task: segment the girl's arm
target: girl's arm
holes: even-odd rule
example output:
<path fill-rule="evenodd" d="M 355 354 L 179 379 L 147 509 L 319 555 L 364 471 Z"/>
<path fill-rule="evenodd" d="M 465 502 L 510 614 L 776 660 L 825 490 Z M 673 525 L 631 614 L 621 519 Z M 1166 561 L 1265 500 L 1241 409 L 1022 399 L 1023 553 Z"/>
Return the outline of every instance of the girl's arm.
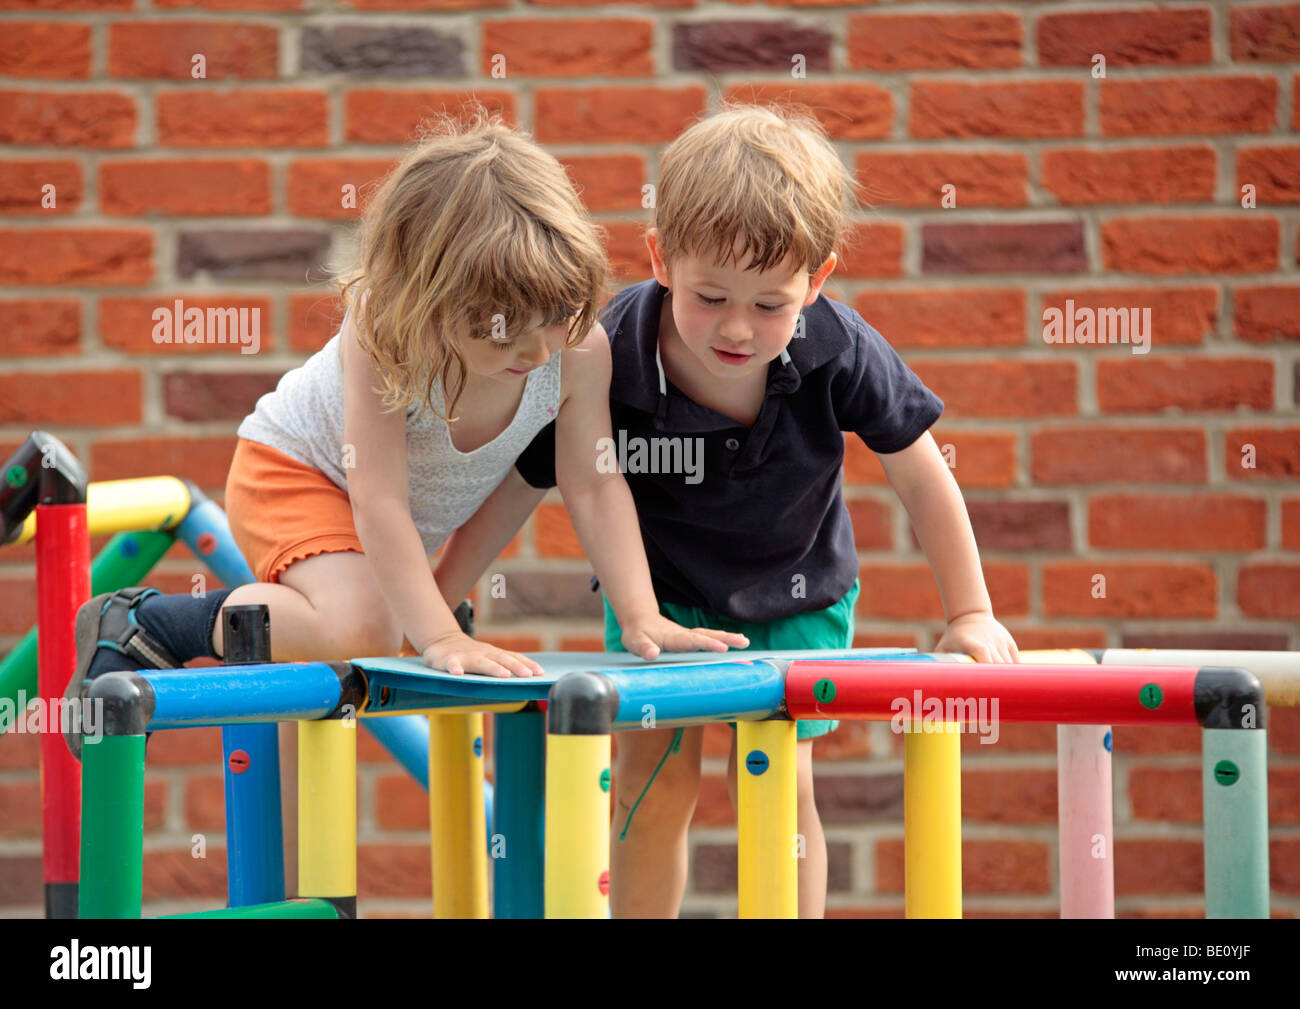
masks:
<path fill-rule="evenodd" d="M 978 661 L 1018 662 L 1018 651 L 1012 637 L 993 616 L 991 603 L 984 581 L 977 546 L 961 493 L 931 434 L 927 432 L 905 450 L 878 456 L 889 480 L 907 510 L 921 546 L 929 560 L 939 588 L 949 626 L 935 649 L 939 652 L 965 652 Z"/>
<path fill-rule="evenodd" d="M 513 467 L 501 484 L 466 523 L 454 532 L 443 550 L 434 574 L 445 602 L 453 607 L 466 597 L 492 562 L 499 556 L 544 496 L 547 491 L 531 487 Z"/>
<path fill-rule="evenodd" d="M 356 530 L 383 597 L 406 636 L 426 664 L 452 673 L 475 672 L 499 676 L 540 674 L 540 666 L 525 657 L 475 641 L 461 631 L 431 572 L 422 540 L 410 515 L 405 412 L 401 408 L 383 413 L 377 373 L 358 341 L 350 313 L 341 335 L 345 417 L 345 458 L 352 464 L 346 474 Z"/>
<path fill-rule="evenodd" d="M 673 651 L 725 651 L 728 645 L 744 649 L 749 643 L 743 635 L 706 629 L 687 630 L 659 615 L 632 495 L 621 473 L 604 473 L 597 471 L 598 443 L 612 434 L 608 400 L 611 370 L 608 336 L 598 323 L 578 348 L 565 352 L 564 372 L 569 391 L 558 413 L 556 428 L 556 480 L 584 551 L 593 563 L 602 586 L 623 629 L 623 643 L 628 650 L 648 660 L 657 657 L 661 649 Z"/>

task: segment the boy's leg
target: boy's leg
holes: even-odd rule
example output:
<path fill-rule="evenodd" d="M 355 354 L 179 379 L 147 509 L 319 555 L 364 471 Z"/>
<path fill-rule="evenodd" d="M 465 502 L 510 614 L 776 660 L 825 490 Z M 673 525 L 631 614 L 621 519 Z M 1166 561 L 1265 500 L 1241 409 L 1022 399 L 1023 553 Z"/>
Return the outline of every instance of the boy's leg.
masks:
<path fill-rule="evenodd" d="M 616 734 L 617 756 L 614 763 L 615 801 L 610 853 L 611 911 L 614 918 L 671 918 L 677 916 L 687 880 L 688 864 L 687 831 L 698 798 L 703 728 L 685 728 L 678 752 L 668 754 L 676 729 L 627 731 Z M 627 817 L 636 806 L 629 826 Z"/>
<path fill-rule="evenodd" d="M 827 885 L 827 855 L 826 842 L 814 796 L 812 761 L 813 740 L 808 738 L 797 741 L 797 813 L 798 831 L 804 840 L 804 850 L 798 866 L 798 912 L 800 918 L 823 918 L 825 914 L 825 902 Z M 727 786 L 733 808 L 738 808 L 738 789 L 736 773 L 737 748 L 733 737 L 727 772 Z"/>

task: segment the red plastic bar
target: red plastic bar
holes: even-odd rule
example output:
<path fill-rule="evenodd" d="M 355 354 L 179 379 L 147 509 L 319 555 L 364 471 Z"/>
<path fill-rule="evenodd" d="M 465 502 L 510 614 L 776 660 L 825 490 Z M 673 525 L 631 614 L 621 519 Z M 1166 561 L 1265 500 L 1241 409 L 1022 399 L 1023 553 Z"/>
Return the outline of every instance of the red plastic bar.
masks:
<path fill-rule="evenodd" d="M 61 698 L 76 668 L 75 615 L 80 606 L 89 599 L 91 586 L 89 537 L 86 504 L 38 505 L 36 512 L 36 536 L 38 615 L 38 688 L 47 721 L 40 742 L 43 819 L 43 873 L 48 892 L 50 884 L 76 883 L 79 875 L 81 766 L 68 749 L 58 721 L 63 704 L 50 702 Z"/>
<path fill-rule="evenodd" d="M 888 720 L 899 716 L 921 718 L 937 699 L 946 719 L 950 711 L 974 710 L 968 702 L 986 701 L 981 716 L 1003 721 L 1081 724 L 1199 724 L 1193 705 L 1194 667 L 989 664 L 901 661 L 796 660 L 789 664 L 786 680 L 786 710 L 794 718 Z"/>

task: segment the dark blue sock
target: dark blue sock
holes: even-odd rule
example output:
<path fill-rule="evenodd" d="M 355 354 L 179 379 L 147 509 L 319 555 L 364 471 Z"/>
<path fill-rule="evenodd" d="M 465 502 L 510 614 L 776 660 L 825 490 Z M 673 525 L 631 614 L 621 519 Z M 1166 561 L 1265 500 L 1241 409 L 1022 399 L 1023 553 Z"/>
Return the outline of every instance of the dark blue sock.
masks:
<path fill-rule="evenodd" d="M 181 664 L 198 657 L 219 658 L 211 647 L 212 630 L 222 605 L 232 590 L 224 589 L 210 592 L 197 598 L 188 594 L 152 595 L 139 604 L 135 611 L 136 618 L 145 631 L 171 652 Z M 105 672 L 141 668 L 141 664 L 110 648 L 100 647 L 91 663 L 87 675 L 90 680 Z"/>
<path fill-rule="evenodd" d="M 182 664 L 198 657 L 220 658 L 212 648 L 212 632 L 221 607 L 233 589 L 222 589 L 208 592 L 200 597 L 184 594 L 150 596 L 142 602 L 135 613 L 140 624 L 171 651 Z"/>

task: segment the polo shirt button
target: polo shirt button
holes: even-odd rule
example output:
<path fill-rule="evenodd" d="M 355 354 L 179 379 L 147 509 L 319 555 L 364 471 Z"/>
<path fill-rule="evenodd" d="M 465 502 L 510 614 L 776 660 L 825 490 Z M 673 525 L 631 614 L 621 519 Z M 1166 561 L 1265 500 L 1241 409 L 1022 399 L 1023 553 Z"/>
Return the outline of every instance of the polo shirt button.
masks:
<path fill-rule="evenodd" d="M 740 445 L 739 441 L 735 438 L 728 438 L 725 442 L 725 446 L 728 450 L 735 451 L 739 449 Z"/>

